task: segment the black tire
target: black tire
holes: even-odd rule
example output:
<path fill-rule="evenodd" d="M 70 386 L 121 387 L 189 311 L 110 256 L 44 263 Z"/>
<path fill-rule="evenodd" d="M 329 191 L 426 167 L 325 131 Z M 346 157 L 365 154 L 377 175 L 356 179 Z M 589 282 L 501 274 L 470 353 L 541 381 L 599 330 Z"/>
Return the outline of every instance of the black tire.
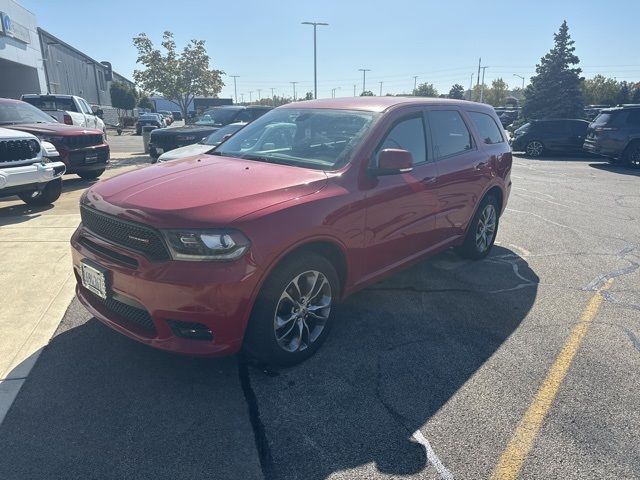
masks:
<path fill-rule="evenodd" d="M 309 253 L 287 259 L 274 270 L 264 284 L 254 305 L 247 329 L 243 346 L 244 352 L 263 364 L 277 366 L 292 366 L 305 360 L 315 353 L 325 340 L 331 328 L 333 310 L 340 292 L 340 286 L 338 276 L 334 267 L 326 258 L 314 253 Z M 319 272 L 324 278 L 314 277 L 324 285 L 314 296 L 311 292 L 301 294 L 301 299 L 306 300 L 304 295 L 309 294 L 303 311 L 296 312 L 294 304 L 283 297 L 290 292 L 295 292 L 290 285 L 298 279 L 308 285 L 313 282 L 313 272 Z M 327 291 L 324 279 L 328 284 L 330 300 L 328 310 L 313 305 L 314 298 L 323 305 L 326 301 Z M 310 311 L 319 312 L 322 317 L 326 315 L 326 319 L 321 322 L 310 316 L 307 310 L 307 305 Z M 296 331 L 308 333 L 301 333 L 297 349 L 290 350 L 286 347 L 295 348 Z M 276 321 L 281 317 L 290 319 L 277 328 Z M 286 332 L 290 325 L 293 337 L 287 337 Z M 282 338 L 278 340 L 277 336 L 278 330 Z M 291 342 L 287 343 L 287 338 L 292 338 Z"/>
<path fill-rule="evenodd" d="M 103 169 L 99 169 L 81 172 L 78 172 L 77 175 L 83 179 L 87 180 L 91 180 L 96 179 L 104 173 L 106 169 L 104 167 Z"/>
<path fill-rule="evenodd" d="M 640 142 L 636 141 L 628 146 L 625 150 L 623 157 L 623 164 L 629 167 L 636 169 L 640 169 Z"/>
<path fill-rule="evenodd" d="M 26 192 L 18 194 L 19 198 L 27 204 L 35 206 L 45 206 L 54 203 L 60 196 L 62 192 L 62 178 L 57 178 L 47 183 L 43 189 L 39 192 Z"/>
<path fill-rule="evenodd" d="M 457 253 L 464 258 L 477 260 L 486 257 L 489 253 L 495 241 L 499 224 L 499 209 L 497 199 L 492 195 L 487 195 L 482 201 L 468 227 L 467 233 L 463 244 L 456 248 Z M 479 243 L 478 236 L 481 229 L 481 220 L 486 213 L 487 208 L 492 208 L 495 219 L 494 227 L 489 240 Z"/>
<path fill-rule="evenodd" d="M 537 158 L 541 157 L 544 153 L 544 144 L 540 141 L 535 139 L 528 142 L 525 147 L 525 151 L 528 157 Z"/>

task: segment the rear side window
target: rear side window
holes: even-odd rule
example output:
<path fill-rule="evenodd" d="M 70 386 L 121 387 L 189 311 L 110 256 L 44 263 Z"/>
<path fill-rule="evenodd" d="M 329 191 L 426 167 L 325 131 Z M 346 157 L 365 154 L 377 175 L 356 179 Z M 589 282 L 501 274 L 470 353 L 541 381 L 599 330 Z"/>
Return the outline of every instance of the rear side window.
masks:
<path fill-rule="evenodd" d="M 449 111 L 430 111 L 428 114 L 433 143 L 437 158 L 442 158 L 461 153 L 473 149 L 472 145 L 471 136 L 459 112 L 454 110 Z"/>
<path fill-rule="evenodd" d="M 413 117 L 408 119 L 400 121 L 390 130 L 378 150 L 388 149 L 402 149 L 411 152 L 414 165 L 427 162 L 425 135 L 424 125 L 422 117 Z"/>
<path fill-rule="evenodd" d="M 78 112 L 73 99 L 69 98 L 48 96 L 43 96 L 39 97 L 24 98 L 24 101 L 42 110 L 48 111 L 63 110 L 61 111 Z"/>
<path fill-rule="evenodd" d="M 635 126 L 640 126 L 640 109 L 633 109 L 635 110 L 630 110 L 629 113 L 626 124 L 630 125 Z"/>
<path fill-rule="evenodd" d="M 486 144 L 495 144 L 504 142 L 504 139 L 500 130 L 493 118 L 489 115 L 478 112 L 467 112 L 473 123 L 478 131 L 481 140 Z"/>
<path fill-rule="evenodd" d="M 603 125 L 608 124 L 611 120 L 613 116 L 612 114 L 608 113 L 601 113 L 594 119 L 593 123 L 596 125 Z"/>

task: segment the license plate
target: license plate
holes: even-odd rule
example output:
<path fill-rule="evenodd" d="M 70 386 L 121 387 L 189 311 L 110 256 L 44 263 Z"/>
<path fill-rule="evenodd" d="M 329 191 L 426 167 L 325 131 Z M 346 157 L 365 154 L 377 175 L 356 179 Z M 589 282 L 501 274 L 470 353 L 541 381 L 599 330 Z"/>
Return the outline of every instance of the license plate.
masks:
<path fill-rule="evenodd" d="M 107 295 L 106 281 L 105 274 L 106 270 L 89 264 L 83 259 L 81 263 L 82 269 L 82 282 L 83 286 L 101 298 L 106 299 Z"/>
<path fill-rule="evenodd" d="M 85 155 L 85 163 L 89 164 L 92 163 L 96 163 L 98 159 L 98 154 L 96 153 L 90 153 Z"/>
<path fill-rule="evenodd" d="M 163 154 L 164 152 L 163 148 L 161 148 L 155 147 L 155 150 L 157 154 Z"/>

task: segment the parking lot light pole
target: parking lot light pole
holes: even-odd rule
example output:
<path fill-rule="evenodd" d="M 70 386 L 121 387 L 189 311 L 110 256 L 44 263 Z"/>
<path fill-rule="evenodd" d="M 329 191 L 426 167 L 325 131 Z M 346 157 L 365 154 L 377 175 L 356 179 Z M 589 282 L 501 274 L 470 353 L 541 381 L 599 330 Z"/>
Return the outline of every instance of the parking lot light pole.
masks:
<path fill-rule="evenodd" d="M 294 81 L 293 81 L 289 83 L 291 83 L 293 87 L 293 100 L 295 101 L 297 100 L 296 93 L 296 84 L 300 82 Z"/>
<path fill-rule="evenodd" d="M 236 79 L 239 78 L 239 75 L 229 75 L 233 78 L 234 82 L 234 101 L 237 105 L 237 90 Z"/>
<path fill-rule="evenodd" d="M 328 26 L 328 23 L 318 22 L 302 22 L 303 25 L 313 25 L 314 37 L 314 95 L 314 99 L 317 99 L 317 42 L 316 38 L 317 26 Z"/>
<path fill-rule="evenodd" d="M 249 92 L 249 102 L 251 105 L 252 101 L 252 95 L 253 91 L 249 91 L 248 94 Z"/>
<path fill-rule="evenodd" d="M 514 73 L 513 76 L 515 76 L 521 79 L 522 81 L 522 89 L 524 90 L 525 77 Z"/>
<path fill-rule="evenodd" d="M 414 76 L 413 79 L 414 77 L 414 92 L 416 91 L 417 87 L 417 80 L 418 76 Z"/>
<path fill-rule="evenodd" d="M 334 87 L 336 88 L 332 88 L 332 98 L 336 98 L 335 97 L 336 90 L 338 90 L 342 87 Z"/>
<path fill-rule="evenodd" d="M 381 81 L 379 82 L 380 86 L 380 89 L 379 96 L 382 96 L 382 89 L 383 81 Z"/>
<path fill-rule="evenodd" d="M 258 97 L 258 103 L 261 99 L 261 89 L 257 89 Z"/>
<path fill-rule="evenodd" d="M 362 92 L 363 94 L 366 90 L 366 72 L 371 70 L 363 68 L 358 70 L 363 72 L 363 88 Z"/>
<path fill-rule="evenodd" d="M 272 103 L 275 108 L 275 92 L 274 94 L 275 88 L 273 87 L 271 88 L 272 98 Z"/>
<path fill-rule="evenodd" d="M 357 87 L 355 83 L 353 86 L 353 95 L 355 98 L 356 94 L 356 87 Z"/>

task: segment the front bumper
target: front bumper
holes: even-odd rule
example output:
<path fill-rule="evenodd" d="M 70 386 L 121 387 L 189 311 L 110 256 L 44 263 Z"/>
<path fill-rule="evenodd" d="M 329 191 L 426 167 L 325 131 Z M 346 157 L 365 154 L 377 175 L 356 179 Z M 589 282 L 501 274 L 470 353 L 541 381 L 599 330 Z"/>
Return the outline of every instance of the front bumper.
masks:
<path fill-rule="evenodd" d="M 154 262 L 137 253 L 109 243 L 80 226 L 71 239 L 73 267 L 77 282 L 76 293 L 83 305 L 99 320 L 110 327 L 135 340 L 158 349 L 185 355 L 211 357 L 227 355 L 237 352 L 241 347 L 245 330 L 259 282 L 258 270 L 248 254 L 236 261 L 227 263 L 174 261 Z M 105 301 L 81 285 L 81 263 L 83 259 L 105 268 L 109 302 Z M 207 326 L 214 338 L 205 340 L 185 338 L 175 332 L 174 321 Z"/>
<path fill-rule="evenodd" d="M 37 187 L 63 175 L 66 168 L 64 162 L 51 162 L 47 163 L 37 163 L 29 165 L 5 168 L 0 167 L 0 195 L 5 190 L 11 189 L 12 191 L 23 187 L 27 190 L 31 187 Z"/>
<path fill-rule="evenodd" d="M 102 144 L 83 148 L 70 150 L 58 147 L 55 147 L 59 150 L 61 159 L 67 166 L 67 173 L 74 173 L 81 172 L 104 169 L 108 166 L 110 158 L 110 150 L 107 144 Z"/>

